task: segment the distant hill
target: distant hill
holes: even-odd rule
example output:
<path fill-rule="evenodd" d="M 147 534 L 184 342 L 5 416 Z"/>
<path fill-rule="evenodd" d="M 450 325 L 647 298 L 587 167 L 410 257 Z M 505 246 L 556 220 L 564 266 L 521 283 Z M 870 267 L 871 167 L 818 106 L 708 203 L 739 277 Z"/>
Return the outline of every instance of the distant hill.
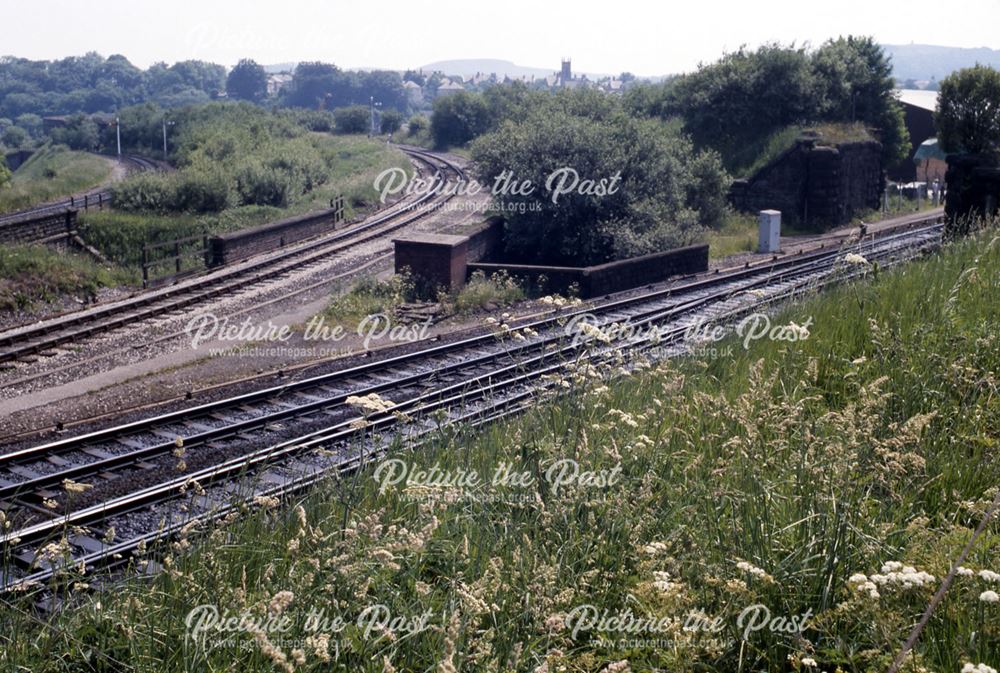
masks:
<path fill-rule="evenodd" d="M 497 59 L 458 59 L 435 62 L 420 67 L 425 72 L 440 71 L 447 75 L 457 75 L 465 78 L 474 76 L 478 73 L 489 74 L 496 73 L 498 77 L 508 76 L 512 78 L 527 77 L 544 78 L 558 72 L 561 64 L 557 61 L 549 68 L 522 66 L 509 61 Z M 607 73 L 579 73 L 574 71 L 575 77 L 584 74 L 591 79 L 607 76 Z"/>
<path fill-rule="evenodd" d="M 894 76 L 899 79 L 929 80 L 933 78 L 939 80 L 956 70 L 974 65 L 978 63 L 1000 69 L 1000 51 L 987 48 L 961 48 L 941 46 L 909 44 L 911 45 L 883 45 L 886 53 L 892 57 Z"/>

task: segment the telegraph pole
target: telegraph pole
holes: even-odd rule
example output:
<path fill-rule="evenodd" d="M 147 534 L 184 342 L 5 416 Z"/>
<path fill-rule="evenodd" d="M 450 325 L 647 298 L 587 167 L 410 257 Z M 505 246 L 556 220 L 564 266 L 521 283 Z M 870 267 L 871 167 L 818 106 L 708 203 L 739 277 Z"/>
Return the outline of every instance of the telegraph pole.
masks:
<path fill-rule="evenodd" d="M 370 96 L 370 109 L 371 123 L 370 136 L 374 137 L 378 134 L 378 130 L 376 126 L 376 115 L 375 108 L 380 107 L 383 103 L 374 101 L 374 96 Z"/>
<path fill-rule="evenodd" d="M 121 146 L 120 123 L 120 118 L 116 116 L 115 120 L 116 130 L 117 148 L 117 152 L 119 159 L 121 156 Z"/>
<path fill-rule="evenodd" d="M 164 160 L 166 160 L 168 151 L 167 138 L 167 126 L 172 126 L 176 123 L 173 121 L 168 121 L 165 116 L 163 119 L 162 132 L 163 130 L 163 150 Z"/>

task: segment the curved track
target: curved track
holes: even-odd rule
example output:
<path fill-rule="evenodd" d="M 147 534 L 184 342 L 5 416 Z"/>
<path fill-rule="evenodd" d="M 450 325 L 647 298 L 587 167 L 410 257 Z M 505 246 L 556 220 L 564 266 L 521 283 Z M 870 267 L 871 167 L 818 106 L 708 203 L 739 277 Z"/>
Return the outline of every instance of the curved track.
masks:
<path fill-rule="evenodd" d="M 331 256 L 378 238 L 426 217 L 454 197 L 453 190 L 443 190 L 445 180 L 437 182 L 435 190 L 393 207 L 387 212 L 348 229 L 286 248 L 282 251 L 199 276 L 162 289 L 142 293 L 126 300 L 89 310 L 81 311 L 0 333 L 0 363 L 15 361 L 69 343 L 77 343 L 88 337 L 185 308 L 207 300 L 228 294 L 322 261 Z M 435 172 L 447 172 L 464 179 L 464 170 L 456 164 L 431 153 L 411 148 L 400 148 Z"/>

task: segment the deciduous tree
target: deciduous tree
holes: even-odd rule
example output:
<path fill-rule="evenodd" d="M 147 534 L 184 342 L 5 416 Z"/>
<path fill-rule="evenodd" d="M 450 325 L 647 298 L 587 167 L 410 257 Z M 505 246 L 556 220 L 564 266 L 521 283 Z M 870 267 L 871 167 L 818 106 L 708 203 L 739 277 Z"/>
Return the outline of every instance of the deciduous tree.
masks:
<path fill-rule="evenodd" d="M 963 69 L 942 80 L 935 119 L 942 148 L 950 152 L 968 152 L 997 155 L 1000 151 L 1000 72 L 988 66 L 978 65 L 972 68 Z"/>
<path fill-rule="evenodd" d="M 226 81 L 226 90 L 228 95 L 233 98 L 255 102 L 263 100 L 267 93 L 267 75 L 264 68 L 251 59 L 242 59 L 229 74 Z"/>

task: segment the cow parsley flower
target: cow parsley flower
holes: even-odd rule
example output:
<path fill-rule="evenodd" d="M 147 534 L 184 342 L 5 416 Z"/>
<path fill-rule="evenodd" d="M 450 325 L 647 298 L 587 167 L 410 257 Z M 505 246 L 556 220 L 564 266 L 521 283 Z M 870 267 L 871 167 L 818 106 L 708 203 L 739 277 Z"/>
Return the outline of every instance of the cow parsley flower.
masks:
<path fill-rule="evenodd" d="M 967 663 L 961 669 L 962 673 L 997 673 L 997 670 L 985 664 L 981 663 L 977 664 Z"/>
<path fill-rule="evenodd" d="M 905 566 L 901 563 L 896 561 L 889 561 L 884 563 L 881 569 L 881 574 L 875 574 L 870 577 L 871 581 L 878 585 L 898 585 L 905 589 L 924 586 L 935 581 L 935 577 L 923 571 L 918 571 L 912 566 Z"/>
<path fill-rule="evenodd" d="M 986 603 L 997 603 L 1000 599 L 1000 595 L 990 589 L 981 593 L 979 597 L 979 601 Z"/>
<path fill-rule="evenodd" d="M 773 578 L 765 571 L 745 561 L 741 561 L 736 564 L 737 569 L 750 574 L 759 579 L 766 581 L 773 581 Z"/>

